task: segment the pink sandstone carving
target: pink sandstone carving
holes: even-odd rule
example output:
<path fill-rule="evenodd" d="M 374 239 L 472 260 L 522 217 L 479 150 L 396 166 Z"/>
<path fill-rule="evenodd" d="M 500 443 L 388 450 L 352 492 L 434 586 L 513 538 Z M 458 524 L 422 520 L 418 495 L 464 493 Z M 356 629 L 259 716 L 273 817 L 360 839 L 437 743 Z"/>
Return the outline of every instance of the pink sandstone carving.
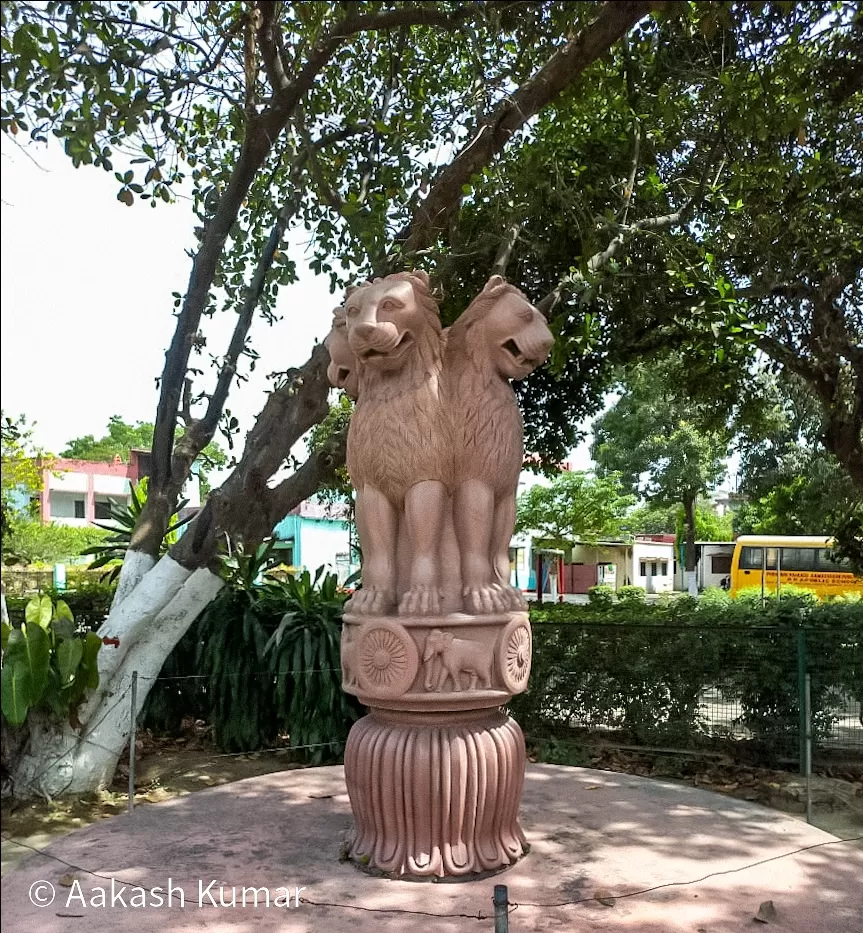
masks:
<path fill-rule="evenodd" d="M 403 614 L 440 612 L 439 550 L 451 473 L 447 424 L 442 395 L 443 340 L 438 308 L 429 290 L 427 277 L 419 273 L 395 274 L 353 290 L 346 300 L 347 338 L 359 364 L 359 394 L 348 437 L 347 466 L 357 495 L 356 520 L 363 553 L 363 588 L 352 598 L 350 610 L 370 615 L 388 612 L 395 606 L 397 594 L 397 546 L 401 513 L 406 539 L 409 578 L 398 608 Z"/>
<path fill-rule="evenodd" d="M 544 318 L 518 289 L 494 275 L 448 332 L 445 367 L 454 459 L 453 513 L 460 554 L 465 611 L 480 613 L 526 608 L 522 595 L 510 586 L 509 547 L 515 524 L 517 483 L 524 461 L 522 420 L 509 379 L 523 379 L 547 358 L 553 339 Z"/>
<path fill-rule="evenodd" d="M 491 687 L 491 671 L 494 659 L 483 642 L 455 637 L 454 633 L 435 629 L 426 636 L 423 660 L 426 669 L 425 689 L 441 692 L 449 681 L 456 692 L 461 690 L 461 673 L 469 675 L 469 690 Z"/>
<path fill-rule="evenodd" d="M 331 358 L 329 380 L 357 400 L 348 438 L 348 467 L 356 493 L 356 519 L 363 556 L 363 584 L 346 606 L 342 638 L 343 687 L 371 709 L 350 731 L 344 766 L 357 830 L 349 851 L 355 862 L 405 877 L 465 877 L 506 867 L 523 854 L 524 838 L 517 821 L 525 761 L 524 739 L 517 724 L 500 711 L 511 696 L 526 689 L 531 666 L 532 636 L 523 597 L 509 585 L 509 544 L 515 520 L 515 497 L 523 456 L 521 416 L 509 380 L 523 378 L 546 359 L 553 340 L 544 319 L 519 290 L 494 276 L 451 328 L 443 330 L 426 275 L 403 272 L 351 289 L 326 341 Z"/>

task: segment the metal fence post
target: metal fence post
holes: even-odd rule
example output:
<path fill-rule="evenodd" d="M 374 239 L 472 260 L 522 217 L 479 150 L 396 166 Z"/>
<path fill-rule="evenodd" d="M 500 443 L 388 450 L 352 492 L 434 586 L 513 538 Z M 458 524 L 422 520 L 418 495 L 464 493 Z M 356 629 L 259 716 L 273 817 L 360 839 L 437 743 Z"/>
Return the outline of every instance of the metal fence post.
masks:
<path fill-rule="evenodd" d="M 797 635 L 797 675 L 799 722 L 798 728 L 799 738 L 799 773 L 804 776 L 806 772 L 806 755 L 807 751 L 806 738 L 808 726 L 808 720 L 806 706 L 807 658 L 806 634 L 805 629 L 799 629 Z"/>
<path fill-rule="evenodd" d="M 495 885 L 493 901 L 495 912 L 495 920 L 494 933 L 509 933 L 508 914 L 508 890 L 506 885 Z"/>
<path fill-rule="evenodd" d="M 132 674 L 131 693 L 129 764 L 128 807 L 129 812 L 134 811 L 135 785 L 135 757 L 137 708 L 137 693 L 138 673 L 136 669 Z"/>
<path fill-rule="evenodd" d="M 806 809 L 807 822 L 812 824 L 812 788 L 811 784 L 812 770 L 812 733 L 811 710 L 811 679 L 808 672 L 805 676 L 805 714 L 806 722 L 805 745 Z"/>

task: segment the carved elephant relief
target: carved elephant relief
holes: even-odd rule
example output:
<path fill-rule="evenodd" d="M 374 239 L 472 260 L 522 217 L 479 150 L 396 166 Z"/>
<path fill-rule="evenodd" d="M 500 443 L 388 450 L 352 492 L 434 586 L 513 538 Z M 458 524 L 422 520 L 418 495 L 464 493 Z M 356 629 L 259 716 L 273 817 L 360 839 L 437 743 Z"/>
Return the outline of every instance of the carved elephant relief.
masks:
<path fill-rule="evenodd" d="M 450 632 L 434 629 L 426 637 L 423 658 L 425 673 L 424 687 L 428 691 L 441 692 L 450 680 L 454 691 L 481 689 L 491 688 L 493 655 L 488 646 L 480 642 L 462 638 L 457 638 Z M 462 684 L 461 674 L 469 675 L 469 684 L 466 689 Z"/>

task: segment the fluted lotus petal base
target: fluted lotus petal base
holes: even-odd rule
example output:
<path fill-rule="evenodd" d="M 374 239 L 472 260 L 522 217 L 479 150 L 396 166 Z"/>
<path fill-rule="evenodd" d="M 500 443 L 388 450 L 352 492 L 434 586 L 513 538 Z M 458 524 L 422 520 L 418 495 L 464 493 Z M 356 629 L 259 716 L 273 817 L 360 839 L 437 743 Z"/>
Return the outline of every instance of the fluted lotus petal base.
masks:
<path fill-rule="evenodd" d="M 498 711 L 481 710 L 456 713 L 409 713 L 374 709 L 350 731 L 345 754 L 345 776 L 355 822 L 355 835 L 349 851 L 350 858 L 361 865 L 405 877 L 461 877 L 504 869 L 518 860 L 525 852 L 525 838 L 518 822 L 526 759 L 523 733 L 515 721 Z"/>

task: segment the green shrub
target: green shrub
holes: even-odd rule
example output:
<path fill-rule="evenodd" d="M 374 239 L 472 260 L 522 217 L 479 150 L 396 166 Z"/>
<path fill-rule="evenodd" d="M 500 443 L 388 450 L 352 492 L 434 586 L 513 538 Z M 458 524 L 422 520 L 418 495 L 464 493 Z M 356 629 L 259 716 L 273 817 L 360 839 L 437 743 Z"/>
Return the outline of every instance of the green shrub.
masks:
<path fill-rule="evenodd" d="M 830 603 L 844 605 L 857 605 L 863 603 L 863 595 L 859 592 L 844 593 L 826 596 L 823 601 L 826 603 Z"/>
<path fill-rule="evenodd" d="M 79 630 L 96 630 L 109 612 L 115 590 L 114 584 L 100 583 L 98 579 L 84 579 L 73 587 L 62 591 L 49 586 L 41 593 L 53 600 L 62 600 L 67 604 L 72 612 Z M 7 606 L 11 620 L 20 623 L 24 618 L 24 613 L 30 597 L 7 597 Z"/>
<path fill-rule="evenodd" d="M 616 592 L 617 601 L 622 604 L 629 605 L 641 605 L 646 604 L 646 592 L 645 588 L 635 585 L 626 585 L 619 588 Z"/>
<path fill-rule="evenodd" d="M 731 605 L 732 599 L 728 591 L 718 587 L 708 587 L 702 591 L 698 598 L 701 607 L 710 607 L 719 609 L 723 609 Z"/>
<path fill-rule="evenodd" d="M 247 555 L 239 550 L 226 564 L 227 585 L 171 653 L 144 709 L 144 725 L 159 729 L 176 729 L 185 715 L 205 719 L 212 726 L 214 741 L 226 751 L 249 751 L 273 745 L 282 733 L 289 733 L 291 747 L 301 747 L 303 759 L 316 763 L 341 756 L 349 727 L 364 712 L 356 699 L 341 690 L 340 643 L 343 607 L 347 594 L 339 589 L 336 577 L 318 570 L 313 580 L 307 571 L 280 581 L 268 575 L 268 567 L 280 560 L 277 545 L 272 542 Z"/>
<path fill-rule="evenodd" d="M 4 541 L 3 561 L 7 564 L 52 564 L 66 561 L 84 554 L 88 548 L 98 545 L 106 539 L 107 532 L 95 527 L 74 527 L 51 523 L 46 525 L 37 520 L 21 520 L 14 523 L 11 533 Z"/>
<path fill-rule="evenodd" d="M 816 743 L 826 736 L 845 709 L 846 697 L 863 698 L 860 655 L 863 644 L 863 602 L 812 602 L 808 596 L 761 601 L 731 600 L 721 591 L 697 598 L 680 596 L 667 604 L 642 606 L 637 617 L 619 604 L 600 613 L 590 605 L 567 604 L 554 614 L 530 611 L 534 629 L 534 661 L 528 691 L 511 700 L 511 710 L 533 740 L 561 734 L 574 727 L 618 730 L 618 740 L 699 749 L 726 737 L 731 724 L 710 724 L 705 716 L 705 697 L 716 696 L 720 702 L 739 711 L 733 728 L 749 730 L 749 745 L 758 747 L 766 764 L 796 754 L 800 745 L 797 672 L 799 637 L 805 637 Z"/>
<path fill-rule="evenodd" d="M 24 622 L 17 626 L 2 622 L 3 671 L 2 676 L 2 714 L 11 725 L 17 727 L 25 722 L 30 709 L 39 709 L 51 712 L 60 719 L 75 719 L 75 712 L 88 690 L 97 689 L 99 681 L 97 657 L 102 644 L 101 639 L 93 632 L 78 634 L 70 607 L 62 599 L 55 603 L 46 596 L 32 598 L 26 606 Z"/>
<path fill-rule="evenodd" d="M 610 586 L 603 584 L 590 587 L 587 592 L 589 605 L 595 609 L 610 609 L 614 603 L 614 591 Z"/>
<path fill-rule="evenodd" d="M 813 605 L 819 602 L 817 594 L 811 589 L 791 584 L 781 584 L 780 599 L 793 599 L 808 605 Z M 748 587 L 737 592 L 736 599 L 750 605 L 760 605 L 762 598 L 761 587 Z M 769 600 L 776 601 L 777 597 L 776 590 L 768 587 L 764 593 L 765 602 Z"/>

